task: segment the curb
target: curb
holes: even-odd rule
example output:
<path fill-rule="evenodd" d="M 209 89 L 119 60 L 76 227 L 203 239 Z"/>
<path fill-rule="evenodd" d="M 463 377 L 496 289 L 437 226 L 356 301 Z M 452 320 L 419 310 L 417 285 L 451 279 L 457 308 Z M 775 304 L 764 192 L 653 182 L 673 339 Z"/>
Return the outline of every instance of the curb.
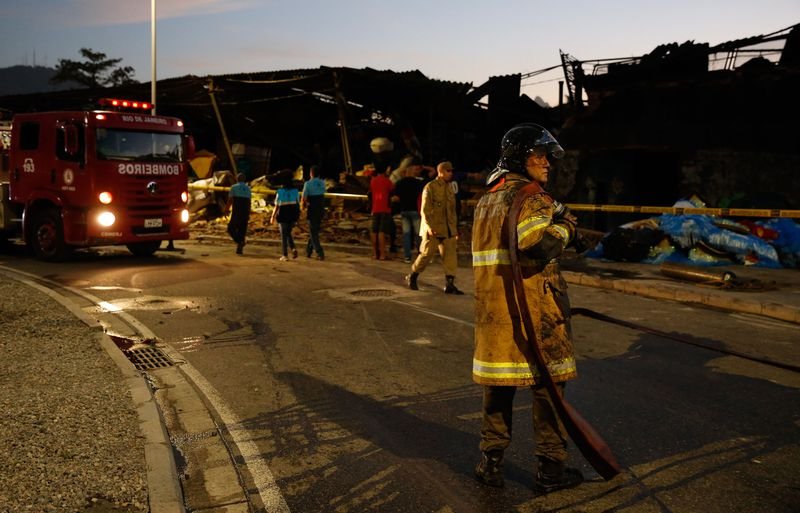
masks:
<path fill-rule="evenodd" d="M 800 309 L 776 303 L 765 303 L 729 296 L 730 292 L 721 293 L 712 289 L 696 290 L 687 289 L 685 286 L 675 285 L 658 280 L 639 279 L 635 280 L 621 279 L 609 279 L 585 274 L 580 272 L 561 270 L 568 283 L 612 290 L 634 295 L 656 299 L 663 299 L 686 303 L 693 303 L 741 313 L 753 314 L 800 325 Z"/>
<path fill-rule="evenodd" d="M 100 333 L 98 337 L 103 348 L 119 368 L 130 391 L 140 422 L 140 426 L 144 439 L 144 447 L 147 470 L 147 482 L 150 513 L 185 513 L 184 503 L 178 473 L 165 423 L 154 397 L 145 380 L 136 370 L 134 366 L 105 333 Z"/>

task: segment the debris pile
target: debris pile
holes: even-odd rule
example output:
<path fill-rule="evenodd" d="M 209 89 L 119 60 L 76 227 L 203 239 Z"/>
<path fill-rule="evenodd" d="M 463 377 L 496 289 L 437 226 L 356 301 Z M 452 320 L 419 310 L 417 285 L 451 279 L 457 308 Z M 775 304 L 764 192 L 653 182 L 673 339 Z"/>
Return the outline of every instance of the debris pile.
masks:
<path fill-rule="evenodd" d="M 800 226 L 793 219 L 775 218 L 755 221 L 747 220 L 735 220 L 708 215 L 678 215 L 664 214 L 660 216 L 619 226 L 604 236 L 600 242 L 588 256 L 606 258 L 611 260 L 660 264 L 666 262 L 708 266 L 737 264 L 771 268 L 800 268 Z M 688 205 L 700 208 L 705 205 Z"/>
<path fill-rule="evenodd" d="M 340 219 L 330 215 L 323 220 L 320 236 L 323 243 L 363 244 L 370 245 L 369 233 L 371 220 L 368 214 L 352 213 L 346 218 Z M 269 224 L 272 211 L 271 205 L 252 211 L 248 225 L 248 239 L 265 239 L 280 240 L 278 223 Z M 228 237 L 226 229 L 230 217 L 224 215 L 211 219 L 198 219 L 192 223 L 190 229 L 191 237 L 195 239 L 211 236 Z M 304 211 L 293 232 L 294 236 L 300 240 L 308 239 L 308 222 L 307 224 Z"/>

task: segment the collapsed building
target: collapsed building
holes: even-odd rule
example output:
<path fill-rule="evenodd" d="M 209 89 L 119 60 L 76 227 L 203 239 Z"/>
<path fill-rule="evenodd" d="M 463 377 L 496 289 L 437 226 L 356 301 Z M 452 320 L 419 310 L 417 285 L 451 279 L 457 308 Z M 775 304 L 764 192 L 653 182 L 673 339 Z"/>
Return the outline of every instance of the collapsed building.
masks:
<path fill-rule="evenodd" d="M 199 147 L 216 155 L 221 169 L 238 169 L 253 178 L 285 169 L 320 165 L 323 176 L 337 178 L 341 172 L 354 173 L 368 165 L 396 165 L 409 153 L 428 163 L 451 159 L 459 171 L 483 173 L 495 166 L 501 134 L 518 122 L 537 122 L 554 132 L 568 151 L 550 187 L 556 196 L 574 203 L 668 205 L 694 193 L 713 206 L 797 208 L 800 197 L 800 146 L 795 125 L 800 116 L 800 28 L 799 24 L 777 32 L 714 45 L 690 42 L 665 44 L 642 57 L 583 61 L 561 53 L 568 103 L 551 108 L 542 107 L 521 92 L 522 74 L 493 77 L 480 86 L 431 79 L 419 72 L 327 67 L 159 80 L 156 88 L 158 113 L 182 118 Z M 0 97 L 0 112 L 7 116 L 16 112 L 82 108 L 98 97 L 150 98 L 150 83 L 106 89 L 86 89 Z M 621 219 L 597 216 L 586 224 L 604 230 Z M 461 189 L 474 199 L 483 189 L 479 182 Z M 392 142 L 376 153 L 369 142 L 382 137 Z"/>
<path fill-rule="evenodd" d="M 198 145 L 218 155 L 223 168 L 230 169 L 233 161 L 252 178 L 289 167 L 320 165 L 325 176 L 337 177 L 341 171 L 354 172 L 377 159 L 369 144 L 374 138 L 383 137 L 392 142 L 392 149 L 379 158 L 395 167 L 406 154 L 414 155 L 429 163 L 450 159 L 463 170 L 478 171 L 494 164 L 500 137 L 507 127 L 522 121 L 534 121 L 555 129 L 550 112 L 520 92 L 519 76 L 493 78 L 478 89 L 469 84 L 430 79 L 418 71 L 400 72 L 365 69 L 320 67 L 322 68 L 234 74 L 205 77 L 188 76 L 158 81 L 156 103 L 159 114 L 180 117 Z M 26 112 L 83 107 L 94 98 L 106 96 L 133 98 L 150 98 L 150 84 L 135 84 L 111 89 L 78 90 L 0 97 L 0 107 L 8 112 Z"/>
<path fill-rule="evenodd" d="M 564 124 L 558 136 L 568 153 L 557 191 L 569 201 L 582 203 L 665 206 L 695 194 L 711 207 L 790 209 L 800 207 L 800 139 L 797 128 L 800 106 L 800 24 L 774 33 L 712 45 L 690 42 L 661 45 L 643 57 L 582 61 L 562 52 L 571 115 Z M 605 230 L 626 219 L 623 214 L 595 220 Z"/>

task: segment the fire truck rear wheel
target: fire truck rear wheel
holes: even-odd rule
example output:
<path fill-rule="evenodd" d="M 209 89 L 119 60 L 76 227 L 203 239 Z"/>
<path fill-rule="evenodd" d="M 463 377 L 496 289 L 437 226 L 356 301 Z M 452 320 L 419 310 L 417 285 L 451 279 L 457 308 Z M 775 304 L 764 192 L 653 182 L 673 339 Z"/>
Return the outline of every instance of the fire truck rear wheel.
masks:
<path fill-rule="evenodd" d="M 162 241 L 149 241 L 137 243 L 129 244 L 128 243 L 127 247 L 132 254 L 139 257 L 147 257 L 151 256 L 158 250 L 160 246 Z"/>
<path fill-rule="evenodd" d="M 35 213 L 29 234 L 28 243 L 37 258 L 47 261 L 57 261 L 65 259 L 69 254 L 71 248 L 65 244 L 64 239 L 63 227 L 60 214 L 57 209 L 49 208 Z"/>

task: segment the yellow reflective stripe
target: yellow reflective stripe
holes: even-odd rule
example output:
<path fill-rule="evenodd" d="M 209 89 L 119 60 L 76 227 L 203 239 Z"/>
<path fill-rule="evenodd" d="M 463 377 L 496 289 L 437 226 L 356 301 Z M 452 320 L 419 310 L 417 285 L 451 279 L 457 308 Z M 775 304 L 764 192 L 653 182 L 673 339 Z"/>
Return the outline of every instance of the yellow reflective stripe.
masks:
<path fill-rule="evenodd" d="M 508 250 L 504 249 L 496 249 L 494 250 L 488 250 L 473 252 L 472 259 L 473 257 L 473 267 L 500 265 L 510 265 L 510 259 Z"/>
<path fill-rule="evenodd" d="M 527 362 L 523 363 L 515 362 L 487 362 L 473 359 L 473 374 L 481 377 L 492 378 L 531 378 L 539 375 L 538 370 L 530 366 Z M 551 362 L 548 366 L 551 375 L 555 377 L 576 372 L 576 364 L 574 358 L 570 357 L 556 362 Z"/>
<path fill-rule="evenodd" d="M 495 250 L 488 250 L 473 252 L 472 257 L 473 261 L 472 266 L 476 267 L 502 265 L 511 265 L 509 251 L 505 249 L 497 249 Z M 523 254 L 520 257 L 520 265 L 524 267 L 539 266 L 540 262 L 534 259 L 531 259 Z"/>
<path fill-rule="evenodd" d="M 473 365 L 479 365 L 483 367 L 498 368 L 504 367 L 529 368 L 530 364 L 526 362 L 487 362 L 473 359 Z"/>
<path fill-rule="evenodd" d="M 507 379 L 530 379 L 535 376 L 530 372 L 524 373 L 507 374 L 503 373 L 486 373 L 475 370 L 473 370 L 473 374 L 480 377 L 484 378 Z"/>
<path fill-rule="evenodd" d="M 526 363 L 508 362 L 504 363 L 488 362 L 484 362 L 473 359 L 473 374 L 483 377 L 490 378 L 532 378 L 534 374 L 532 372 L 530 365 Z"/>
<path fill-rule="evenodd" d="M 570 235 L 568 230 L 564 227 L 560 225 L 555 224 L 551 226 L 558 232 L 558 233 L 565 242 L 565 243 L 569 241 L 569 239 Z"/>
<path fill-rule="evenodd" d="M 517 227 L 518 240 L 522 240 L 533 232 L 539 230 L 546 228 L 550 222 L 550 218 L 546 216 L 538 216 L 529 218 L 518 224 Z"/>

